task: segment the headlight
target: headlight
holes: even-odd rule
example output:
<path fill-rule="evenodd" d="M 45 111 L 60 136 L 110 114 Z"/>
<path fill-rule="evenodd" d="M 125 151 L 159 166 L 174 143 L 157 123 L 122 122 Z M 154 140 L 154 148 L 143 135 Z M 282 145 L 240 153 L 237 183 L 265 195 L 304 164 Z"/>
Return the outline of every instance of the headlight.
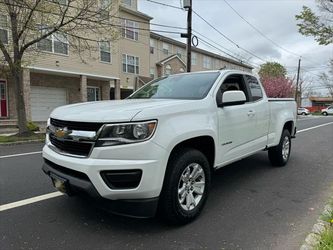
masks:
<path fill-rule="evenodd" d="M 95 145 L 96 147 L 103 146 L 109 146 L 125 144 L 134 143 L 145 141 L 151 138 L 156 128 L 157 123 L 156 119 L 152 121 L 138 122 L 129 123 L 111 124 L 105 125 L 102 130 Z"/>

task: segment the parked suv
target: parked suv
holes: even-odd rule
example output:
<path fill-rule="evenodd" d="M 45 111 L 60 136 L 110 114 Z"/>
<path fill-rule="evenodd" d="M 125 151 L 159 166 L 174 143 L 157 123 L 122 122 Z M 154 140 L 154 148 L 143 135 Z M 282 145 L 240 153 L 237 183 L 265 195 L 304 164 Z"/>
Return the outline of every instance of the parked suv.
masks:
<path fill-rule="evenodd" d="M 329 115 L 333 115 L 333 106 L 332 105 L 326 108 L 321 110 L 321 114 L 325 116 Z"/>
<path fill-rule="evenodd" d="M 300 115 L 309 115 L 310 113 L 310 111 L 308 109 L 300 107 L 300 108 L 297 109 L 297 114 Z"/>

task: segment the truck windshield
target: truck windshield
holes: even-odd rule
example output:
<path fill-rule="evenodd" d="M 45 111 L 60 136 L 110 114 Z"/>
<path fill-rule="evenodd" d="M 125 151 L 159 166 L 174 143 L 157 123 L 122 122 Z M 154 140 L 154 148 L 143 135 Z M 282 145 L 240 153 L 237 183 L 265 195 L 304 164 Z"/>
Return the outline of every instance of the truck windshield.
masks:
<path fill-rule="evenodd" d="M 131 95 L 128 99 L 202 99 L 206 96 L 219 75 L 219 72 L 206 72 L 208 73 L 186 74 L 172 75 L 154 80 Z"/>

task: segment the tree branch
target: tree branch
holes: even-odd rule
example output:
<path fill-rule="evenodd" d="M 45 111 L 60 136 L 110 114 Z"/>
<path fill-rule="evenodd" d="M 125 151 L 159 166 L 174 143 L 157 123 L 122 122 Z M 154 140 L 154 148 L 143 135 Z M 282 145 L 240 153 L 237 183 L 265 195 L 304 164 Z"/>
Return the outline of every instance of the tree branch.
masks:
<path fill-rule="evenodd" d="M 41 0 L 36 0 L 35 5 L 31 8 L 27 18 L 26 17 L 26 21 L 22 27 L 21 31 L 19 32 L 18 36 L 19 40 L 26 29 L 27 27 L 27 26 L 31 19 Z"/>
<path fill-rule="evenodd" d="M 22 47 L 19 52 L 23 54 L 26 49 L 32 45 L 46 38 L 56 32 L 59 31 L 60 28 L 69 24 L 75 21 L 82 13 L 82 11 L 78 12 L 78 14 L 71 19 L 67 20 L 69 21 L 64 22 L 64 20 L 66 16 L 66 14 L 69 8 L 69 5 L 67 5 L 65 10 L 61 18 L 60 24 L 55 27 L 50 31 L 46 33 L 38 38 L 32 40 L 26 44 L 22 46 Z"/>
<path fill-rule="evenodd" d="M 2 52 L 3 53 L 6 60 L 10 66 L 13 66 L 13 62 L 10 56 L 10 55 L 7 50 L 3 42 L 0 40 L 0 48 Z"/>

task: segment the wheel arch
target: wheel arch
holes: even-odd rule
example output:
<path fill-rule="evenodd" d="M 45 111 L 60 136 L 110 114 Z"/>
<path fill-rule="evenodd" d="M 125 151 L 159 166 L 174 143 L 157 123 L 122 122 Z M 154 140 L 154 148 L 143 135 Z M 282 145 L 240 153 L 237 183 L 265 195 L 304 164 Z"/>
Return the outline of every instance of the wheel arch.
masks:
<path fill-rule="evenodd" d="M 287 129 L 292 137 L 294 133 L 294 123 L 291 119 L 290 121 L 286 121 L 281 132 L 281 136 L 282 134 L 284 129 Z"/>
<path fill-rule="evenodd" d="M 209 135 L 204 135 L 200 136 L 189 138 L 178 143 L 174 146 L 169 155 L 168 161 L 169 163 L 170 159 L 174 153 L 181 149 L 187 148 L 191 148 L 196 149 L 203 153 L 206 157 L 209 163 L 211 169 L 213 169 L 214 168 L 216 152 L 215 142 L 213 137 Z"/>

